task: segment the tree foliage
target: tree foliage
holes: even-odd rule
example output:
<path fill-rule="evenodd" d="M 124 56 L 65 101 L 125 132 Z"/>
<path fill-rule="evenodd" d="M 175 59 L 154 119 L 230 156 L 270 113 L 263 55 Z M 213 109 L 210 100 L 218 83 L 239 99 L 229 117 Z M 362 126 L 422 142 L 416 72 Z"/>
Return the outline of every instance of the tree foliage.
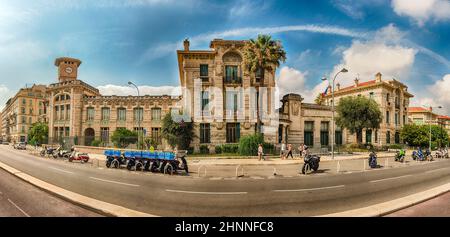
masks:
<path fill-rule="evenodd" d="M 411 146 L 418 147 L 429 147 L 429 135 L 430 129 L 429 125 L 424 125 L 408 124 L 404 125 L 400 133 L 400 136 L 404 142 Z M 448 143 L 448 134 L 446 130 L 437 125 L 431 125 L 431 134 L 432 148 L 439 146 L 446 146 Z"/>
<path fill-rule="evenodd" d="M 240 155 L 246 155 L 253 156 L 257 155 L 258 148 L 259 144 L 263 144 L 264 142 L 263 136 L 260 134 L 251 134 L 253 135 L 248 135 L 244 136 L 239 139 L 239 146 L 238 151 Z"/>
<path fill-rule="evenodd" d="M 362 133 L 363 129 L 378 129 L 382 120 L 382 114 L 377 103 L 373 100 L 362 96 L 350 96 L 348 97 L 341 98 L 336 108 L 337 115 L 336 122 L 337 125 L 348 130 L 352 134 L 356 133 L 357 137 L 357 141 L 359 144 L 362 140 Z"/>
<path fill-rule="evenodd" d="M 186 150 L 190 147 L 190 144 L 194 136 L 193 127 L 192 122 L 185 122 L 182 120 L 179 122 L 174 121 L 171 114 L 167 113 L 164 118 L 162 122 L 162 136 L 168 143 L 172 148 L 178 146 L 179 149 Z"/>
<path fill-rule="evenodd" d="M 138 136 L 137 132 L 129 130 L 125 128 L 119 128 L 117 129 L 116 129 L 111 137 L 111 141 L 113 142 L 116 147 L 121 148 L 126 148 L 129 144 L 136 143 L 138 140 Z"/>
<path fill-rule="evenodd" d="M 324 99 L 322 93 L 319 93 L 316 97 L 314 101 L 317 105 L 323 105 L 324 103 Z"/>
<path fill-rule="evenodd" d="M 256 39 L 251 39 L 246 42 L 243 49 L 244 62 L 244 66 L 246 70 L 252 73 L 257 73 L 260 69 L 264 74 L 264 70 L 274 74 L 276 68 L 280 66 L 281 62 L 285 62 L 286 58 L 286 53 L 281 43 L 281 41 L 277 40 L 273 40 L 270 35 L 258 35 Z M 260 109 L 260 105 L 257 105 L 257 130 L 259 134 L 261 132 Z M 264 77 L 262 75 L 260 83 L 264 86 Z M 258 98 L 257 104 L 259 100 Z"/>
<path fill-rule="evenodd" d="M 35 145 L 36 143 L 43 144 L 48 142 L 48 126 L 46 123 L 38 122 L 33 124 L 32 125 L 32 126 L 28 133 L 28 139 L 30 144 Z"/>

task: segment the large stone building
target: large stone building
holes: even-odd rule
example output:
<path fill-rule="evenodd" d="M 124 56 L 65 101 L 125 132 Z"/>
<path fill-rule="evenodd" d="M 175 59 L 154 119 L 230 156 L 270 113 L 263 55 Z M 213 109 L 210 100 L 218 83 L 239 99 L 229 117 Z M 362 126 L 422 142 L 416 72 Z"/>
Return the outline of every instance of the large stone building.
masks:
<path fill-rule="evenodd" d="M 363 130 L 362 138 L 361 142 L 374 144 L 378 146 L 396 143 L 400 143 L 400 130 L 403 125 L 408 123 L 408 110 L 410 99 L 414 96 L 407 91 L 408 87 L 402 83 L 394 79 L 390 80 L 382 80 L 382 73 L 377 73 L 374 80 L 364 82 L 360 82 L 358 78 L 354 80 L 354 84 L 350 86 L 341 88 L 338 82 L 336 86 L 334 97 L 337 106 L 339 99 L 348 96 L 365 96 L 376 101 L 382 113 L 382 121 L 380 125 L 380 128 L 374 131 L 370 130 Z M 330 105 L 332 100 L 331 90 L 328 90 L 328 92 L 325 96 L 325 103 Z M 347 134 L 347 143 L 356 143 L 356 135 Z"/>
<path fill-rule="evenodd" d="M 45 122 L 47 121 L 46 116 L 46 85 L 34 85 L 30 87 L 20 89 L 13 97 L 8 100 L 1 114 L 1 131 L 2 139 L 6 141 L 17 142 L 25 142 L 28 138 L 28 131 L 32 124 L 39 121 Z"/>
<path fill-rule="evenodd" d="M 282 108 L 275 108 L 279 98 L 275 89 L 275 70 L 251 73 L 246 69 L 242 50 L 246 41 L 216 39 L 211 42 L 209 50 L 190 50 L 188 39 L 184 41 L 184 49 L 177 51 L 181 91 L 181 96 L 162 95 L 158 96 L 102 96 L 98 89 L 77 78 L 81 60 L 65 57 L 55 59 L 55 65 L 58 69 L 57 82 L 46 86 L 36 86 L 20 90 L 15 97 L 11 98 L 2 112 L 2 136 L 17 141 L 27 141 L 26 134 L 30 124 L 39 120 L 48 122 L 50 142 L 63 142 L 70 144 L 91 145 L 93 141 L 97 140 L 107 146 L 112 145 L 110 137 L 115 130 L 119 128 L 140 131 L 160 144 L 159 148 L 167 148 L 166 143 L 161 137 L 161 119 L 170 112 L 175 120 L 193 121 L 195 136 L 191 145 L 198 151 L 202 145 L 208 147 L 210 152 L 214 152 L 217 145 L 238 142 L 241 136 L 254 133 L 257 129 L 258 106 L 265 141 L 273 144 L 290 143 L 296 146 L 303 143 L 315 148 L 326 148 L 330 147 L 331 124 L 330 93 L 325 96 L 326 105 L 318 105 L 303 102 L 303 98 L 297 94 L 284 95 L 281 100 Z M 336 100 L 344 96 L 364 95 L 376 100 L 383 112 L 383 123 L 378 131 L 364 131 L 364 142 L 382 145 L 397 142 L 398 132 L 401 126 L 407 122 L 407 111 L 409 100 L 412 96 L 405 85 L 395 80 L 381 81 L 381 74 L 376 74 L 376 80 L 362 83 L 356 80 L 355 85 L 341 89 L 338 84 L 335 94 Z M 335 141 L 337 145 L 355 142 L 354 136 L 336 126 Z"/>

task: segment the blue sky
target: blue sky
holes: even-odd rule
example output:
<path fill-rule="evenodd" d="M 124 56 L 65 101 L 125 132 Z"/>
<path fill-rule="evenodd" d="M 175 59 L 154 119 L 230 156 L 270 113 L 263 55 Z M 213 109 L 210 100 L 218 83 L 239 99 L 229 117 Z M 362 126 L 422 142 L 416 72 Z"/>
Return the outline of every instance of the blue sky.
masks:
<path fill-rule="evenodd" d="M 327 86 L 319 80 L 323 75 L 330 76 L 344 66 L 350 71 L 338 79 L 342 85 L 349 85 L 357 75 L 362 81 L 371 80 L 379 70 L 385 79 L 395 78 L 405 83 L 415 95 L 413 104 L 420 105 L 424 104 L 441 105 L 450 109 L 450 98 L 446 98 L 450 91 L 450 0 L 378 0 L 284 1 L 258 0 L 252 1 L 160 0 L 36 1 L 0 0 L 0 107 L 19 88 L 32 83 L 52 83 L 56 81 L 56 69 L 53 64 L 54 58 L 62 56 L 76 57 L 84 61 L 79 70 L 79 78 L 99 88 L 103 93 L 134 94 L 133 90 L 125 85 L 130 80 L 143 87 L 144 91 L 150 94 L 166 93 L 178 85 L 176 50 L 182 47 L 181 41 L 188 36 L 191 40 L 191 48 L 208 49 L 210 40 L 214 38 L 237 39 L 247 39 L 256 37 L 258 33 L 269 33 L 276 39 L 281 40 L 287 52 L 287 61 L 278 69 L 277 78 L 281 93 L 294 92 L 299 93 L 309 101 Z"/>

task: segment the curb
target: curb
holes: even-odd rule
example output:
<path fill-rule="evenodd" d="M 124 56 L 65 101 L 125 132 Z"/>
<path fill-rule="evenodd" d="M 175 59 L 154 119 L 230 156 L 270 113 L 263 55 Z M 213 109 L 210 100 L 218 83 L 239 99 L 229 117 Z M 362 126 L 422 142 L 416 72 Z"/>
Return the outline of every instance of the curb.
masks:
<path fill-rule="evenodd" d="M 102 201 L 92 198 L 64 189 L 41 180 L 34 177 L 12 167 L 0 162 L 0 168 L 25 181 L 45 191 L 77 205 L 87 208 L 96 212 L 107 216 L 124 217 L 157 217 L 157 216 L 142 212 L 137 211 L 113 204 Z"/>
<path fill-rule="evenodd" d="M 370 206 L 347 211 L 329 214 L 318 216 L 321 217 L 378 217 L 386 215 L 397 211 L 402 209 L 407 208 L 436 197 L 441 195 L 450 191 L 450 183 L 448 183 L 443 185 L 424 191 L 389 201 L 377 204 Z"/>

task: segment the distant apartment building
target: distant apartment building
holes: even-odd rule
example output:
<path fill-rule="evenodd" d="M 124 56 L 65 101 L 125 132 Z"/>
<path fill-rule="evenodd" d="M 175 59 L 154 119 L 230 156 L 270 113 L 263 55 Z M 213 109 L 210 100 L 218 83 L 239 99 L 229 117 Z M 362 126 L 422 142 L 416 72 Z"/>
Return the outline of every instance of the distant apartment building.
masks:
<path fill-rule="evenodd" d="M 411 122 L 418 125 L 429 125 L 430 123 L 433 125 L 438 125 L 447 131 L 447 132 L 450 136 L 450 117 L 445 115 L 440 115 L 434 112 L 432 108 L 416 107 L 409 107 L 408 112 L 409 110 L 409 118 L 410 122 Z"/>
<path fill-rule="evenodd" d="M 47 122 L 46 117 L 46 85 L 34 85 L 27 88 L 23 88 L 18 91 L 15 96 L 9 99 L 1 113 L 1 132 L 3 140 L 14 142 L 24 142 L 28 140 L 28 132 L 34 122 Z"/>
<path fill-rule="evenodd" d="M 365 96 L 376 101 L 382 113 L 382 121 L 380 125 L 380 128 L 373 131 L 371 129 L 363 130 L 362 139 L 362 143 L 370 143 L 376 145 L 387 145 L 401 142 L 400 137 L 400 131 L 402 126 L 408 123 L 408 110 L 410 99 L 414 96 L 407 91 L 408 87 L 404 84 L 394 79 L 390 80 L 382 80 L 382 73 L 377 73 L 374 80 L 364 82 L 360 82 L 358 78 L 354 80 L 354 84 L 346 87 L 341 87 L 339 83 L 336 86 L 334 95 L 335 99 L 335 105 L 339 104 L 339 99 L 348 96 Z M 324 98 L 327 105 L 331 105 L 332 97 L 330 88 Z M 356 143 L 356 134 L 347 134 L 347 143 Z"/>

